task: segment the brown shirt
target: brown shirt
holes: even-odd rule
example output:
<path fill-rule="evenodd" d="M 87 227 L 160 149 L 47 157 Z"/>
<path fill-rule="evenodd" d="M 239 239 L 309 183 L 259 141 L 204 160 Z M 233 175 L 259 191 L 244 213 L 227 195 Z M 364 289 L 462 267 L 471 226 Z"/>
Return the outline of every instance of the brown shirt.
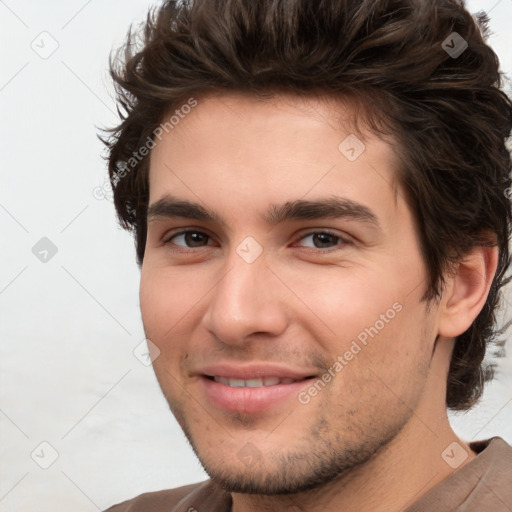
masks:
<path fill-rule="evenodd" d="M 471 449 L 477 453 L 476 457 L 446 478 L 403 512 L 512 512 L 512 447 L 499 437 L 495 437 L 490 440 L 471 442 Z M 229 493 L 223 490 L 211 480 L 174 489 L 143 494 L 133 499 L 111 507 L 106 512 L 231 512 L 232 501 Z"/>

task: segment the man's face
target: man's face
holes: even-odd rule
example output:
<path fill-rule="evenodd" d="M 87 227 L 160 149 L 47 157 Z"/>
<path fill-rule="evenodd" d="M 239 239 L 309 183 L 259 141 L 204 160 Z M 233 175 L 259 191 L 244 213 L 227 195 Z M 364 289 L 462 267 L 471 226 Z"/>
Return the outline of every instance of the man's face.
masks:
<path fill-rule="evenodd" d="M 150 206 L 147 241 L 141 279 L 140 300 L 146 337 L 161 351 L 153 363 L 158 381 L 171 408 L 208 473 L 232 490 L 264 494 L 296 492 L 332 479 L 344 471 L 366 462 L 401 431 L 414 414 L 425 386 L 436 329 L 435 320 L 420 301 L 426 285 L 424 264 L 421 258 L 413 218 L 400 186 L 396 195 L 391 185 L 398 162 L 390 145 L 367 133 L 363 147 L 351 134 L 350 125 L 324 101 L 283 96 L 263 101 L 234 94 L 202 99 L 152 150 L 150 170 Z M 190 202 L 216 215 L 206 219 L 176 202 Z M 338 200 L 337 215 L 319 212 L 318 201 L 333 207 Z M 282 207 L 299 201 L 293 208 Z"/>

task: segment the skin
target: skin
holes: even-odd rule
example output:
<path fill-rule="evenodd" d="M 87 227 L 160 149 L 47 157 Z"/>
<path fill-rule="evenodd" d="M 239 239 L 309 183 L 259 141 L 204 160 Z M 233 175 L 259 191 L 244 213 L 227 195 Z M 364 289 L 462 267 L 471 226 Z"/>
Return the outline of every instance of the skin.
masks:
<path fill-rule="evenodd" d="M 350 103 L 338 108 L 327 98 L 281 95 L 265 100 L 232 93 L 198 98 L 198 105 L 152 149 L 150 169 L 150 206 L 168 194 L 209 207 L 219 214 L 224 222 L 158 217 L 150 220 L 140 285 L 140 303 L 146 336 L 159 350 L 153 363 L 158 382 L 172 410 L 209 475 L 233 493 L 233 512 L 272 510 L 375 511 L 402 510 L 454 471 L 440 455 L 455 440 L 468 455 L 462 466 L 474 457 L 467 443 L 457 438 L 448 422 L 445 403 L 447 375 L 454 337 L 468 329 L 485 302 L 497 263 L 497 248 L 478 248 L 468 254 L 448 280 L 441 300 L 429 309 L 420 300 L 427 283 L 413 216 L 400 186 L 392 187 L 399 161 L 391 145 L 369 132 L 361 131 L 366 149 L 355 161 L 349 161 L 337 147 L 353 131 L 349 121 Z M 402 309 L 305 405 L 294 395 L 276 407 L 257 413 L 230 413 L 213 406 L 196 371 L 208 363 L 276 362 L 320 377 L 350 348 L 352 341 L 397 302 Z M 260 217 L 270 205 L 299 199 L 316 200 L 335 194 L 370 207 L 380 223 L 380 231 L 363 222 L 344 218 L 293 220 L 271 227 Z M 250 235 L 264 250 L 254 262 L 248 264 L 235 250 Z M 204 234 L 189 238 L 177 234 L 185 228 Z M 327 229 L 335 237 L 314 237 Z M 253 458 L 242 460 L 248 449 Z"/>

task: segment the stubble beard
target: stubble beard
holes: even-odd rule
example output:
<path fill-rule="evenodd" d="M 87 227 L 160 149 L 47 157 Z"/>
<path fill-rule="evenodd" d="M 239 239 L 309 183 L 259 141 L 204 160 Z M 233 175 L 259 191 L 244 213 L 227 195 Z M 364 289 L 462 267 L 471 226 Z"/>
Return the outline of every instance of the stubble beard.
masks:
<path fill-rule="evenodd" d="M 171 408 L 188 441 L 209 477 L 227 492 L 271 496 L 296 494 L 320 488 L 336 481 L 342 485 L 363 468 L 387 445 L 397 436 L 409 420 L 411 416 L 402 417 L 400 422 L 387 425 L 373 425 L 368 435 L 358 440 L 349 439 L 338 432 L 334 433 L 330 430 L 319 426 L 328 424 L 323 416 L 312 426 L 298 445 L 278 453 L 273 448 L 268 454 L 262 453 L 262 457 L 246 465 L 235 454 L 231 454 L 233 462 L 229 467 L 224 461 L 225 456 L 208 455 L 204 453 L 191 431 L 183 413 L 175 407 Z M 374 432 L 380 432 L 377 437 Z"/>

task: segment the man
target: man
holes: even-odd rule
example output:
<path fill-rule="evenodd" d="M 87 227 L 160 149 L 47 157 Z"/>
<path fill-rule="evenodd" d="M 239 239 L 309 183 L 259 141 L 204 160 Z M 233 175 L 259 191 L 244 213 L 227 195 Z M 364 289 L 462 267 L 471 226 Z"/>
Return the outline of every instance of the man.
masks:
<path fill-rule="evenodd" d="M 141 274 L 140 300 L 143 322 L 156 376 L 171 409 L 211 480 L 173 490 L 149 493 L 113 507 L 109 511 L 371 511 L 512 511 L 512 449 L 501 437 L 469 443 L 458 438 L 450 427 L 446 409 L 468 410 L 480 396 L 486 372 L 481 360 L 499 333 L 494 320 L 509 261 L 511 158 L 505 144 L 512 128 L 512 103 L 500 89 L 499 61 L 483 39 L 486 20 L 475 21 L 460 2 L 453 0 L 197 0 L 167 2 L 146 23 L 143 48 L 134 49 L 134 36 L 130 30 L 122 63 L 111 65 L 124 117 L 108 139 L 110 180 L 121 225 L 134 231 Z"/>

